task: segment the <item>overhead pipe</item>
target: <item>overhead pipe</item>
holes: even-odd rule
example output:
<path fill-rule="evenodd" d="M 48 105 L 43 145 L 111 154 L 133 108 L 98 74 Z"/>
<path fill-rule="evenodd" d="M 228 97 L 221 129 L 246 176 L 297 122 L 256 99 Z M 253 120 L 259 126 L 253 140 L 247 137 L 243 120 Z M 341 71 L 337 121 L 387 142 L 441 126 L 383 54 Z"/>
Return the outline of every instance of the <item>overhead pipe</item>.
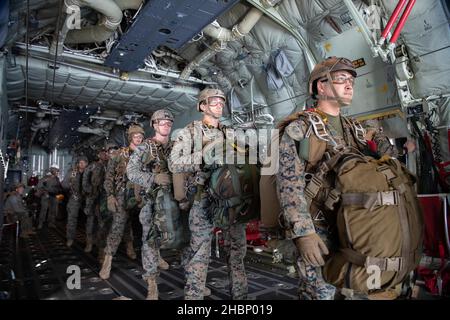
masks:
<path fill-rule="evenodd" d="M 204 28 L 203 32 L 209 36 L 214 38 L 220 41 L 226 42 L 238 39 L 243 37 L 250 32 L 250 31 L 259 20 L 263 14 L 263 12 L 256 8 L 252 8 L 240 23 L 233 26 L 231 30 L 217 25 L 213 23 Z"/>
<path fill-rule="evenodd" d="M 391 30 L 396 20 L 404 6 L 408 0 L 400 0 L 388 21 L 385 28 L 382 33 L 379 42 L 380 45 L 382 45 L 386 39 L 388 34 Z"/>
<path fill-rule="evenodd" d="M 30 140 L 30 144 L 31 146 L 33 142 L 38 131 L 41 129 L 49 128 L 50 126 L 50 120 L 46 120 L 42 119 L 46 116 L 45 112 L 39 111 L 37 111 L 34 118 L 32 123 L 30 129 L 32 133 Z"/>
<path fill-rule="evenodd" d="M 221 27 L 222 26 L 217 27 L 213 24 L 208 25 L 203 31 L 208 35 L 216 39 L 212 46 L 201 53 L 192 61 L 187 65 L 180 75 L 180 79 L 187 79 L 193 71 L 195 69 L 207 61 L 218 52 L 223 49 L 223 44 L 227 42 L 237 40 L 242 38 L 249 33 L 263 15 L 263 12 L 254 7 L 245 15 L 241 22 L 233 26 L 231 30 Z"/>
<path fill-rule="evenodd" d="M 114 0 L 66 0 L 66 6 L 75 5 L 81 7 L 86 6 L 96 10 L 104 16 L 101 22 L 95 26 L 91 26 L 80 30 L 70 30 L 67 34 L 65 41 L 65 43 L 82 43 L 99 42 L 107 40 L 110 37 L 120 24 L 123 16 L 121 8 L 116 4 Z M 68 16 L 66 22 L 72 17 Z"/>
<path fill-rule="evenodd" d="M 135 10 L 139 9 L 139 8 L 143 2 L 143 0 L 114 0 L 117 5 L 122 11 L 125 10 L 130 9 Z"/>
<path fill-rule="evenodd" d="M 78 126 L 77 132 L 92 134 L 96 135 L 107 136 L 109 132 L 101 128 L 93 128 L 86 126 L 80 126 L 79 128 Z"/>
<path fill-rule="evenodd" d="M 412 9 L 415 4 L 416 0 L 410 0 L 407 5 L 396 27 L 392 36 L 389 40 L 390 44 L 395 44 L 400 34 L 400 33 L 403 28 L 406 21 L 409 16 Z"/>
<path fill-rule="evenodd" d="M 123 16 L 122 10 L 133 9 L 137 10 L 141 5 L 144 0 L 65 0 L 64 5 L 64 12 L 70 12 L 69 8 L 72 5 L 80 7 L 85 6 L 89 7 L 103 14 L 103 18 L 101 22 L 95 26 L 91 26 L 80 30 L 70 30 L 69 27 L 74 18 L 70 15 L 67 16 L 59 34 L 58 41 L 54 41 L 49 52 L 54 55 L 56 49 L 59 55 L 63 52 L 63 43 L 84 43 L 101 42 L 106 40 L 111 37 L 120 24 Z"/>
<path fill-rule="evenodd" d="M 43 120 L 39 122 L 33 122 L 30 129 L 33 131 L 38 131 L 40 129 L 44 129 L 49 127 L 50 125 L 50 124 L 49 120 Z"/>

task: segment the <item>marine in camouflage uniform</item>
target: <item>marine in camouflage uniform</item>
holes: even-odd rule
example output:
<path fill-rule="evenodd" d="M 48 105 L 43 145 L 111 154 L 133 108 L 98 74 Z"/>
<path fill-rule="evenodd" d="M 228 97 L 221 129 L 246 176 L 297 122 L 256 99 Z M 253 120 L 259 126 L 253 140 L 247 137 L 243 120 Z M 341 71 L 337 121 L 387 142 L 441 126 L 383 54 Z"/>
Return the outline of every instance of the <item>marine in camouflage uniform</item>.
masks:
<path fill-rule="evenodd" d="M 297 248 L 297 261 L 296 265 L 299 276 L 299 299 L 304 300 L 330 300 L 335 298 L 336 288 L 330 284 L 326 283 L 322 275 L 322 267 L 325 263 L 325 256 L 336 250 L 338 242 L 330 232 L 330 226 L 326 219 L 327 213 L 323 203 L 310 207 L 311 200 L 309 195 L 315 184 L 307 178 L 320 170 L 320 165 L 327 159 L 322 152 L 320 156 L 311 152 L 310 145 L 314 134 L 312 123 L 320 123 L 314 128 L 326 134 L 328 140 L 324 152 L 334 154 L 335 148 L 341 148 L 351 146 L 363 152 L 368 152 L 364 130 L 358 122 L 340 115 L 340 108 L 350 104 L 353 96 L 353 85 L 356 72 L 351 62 L 344 58 L 331 57 L 316 65 L 311 73 L 309 81 L 309 91 L 313 99 L 318 99 L 317 108 L 289 117 L 280 124 L 281 132 L 281 137 L 279 149 L 279 170 L 277 174 L 277 182 L 278 194 L 282 210 L 280 220 L 285 228 L 287 236 L 294 241 Z M 325 186 L 333 187 L 334 180 L 331 174 L 325 176 Z M 325 202 L 326 194 L 321 199 Z"/>
<path fill-rule="evenodd" d="M 127 255 L 134 260 L 136 257 L 133 246 L 133 240 L 131 224 L 131 219 L 129 219 L 130 203 L 131 194 L 136 195 L 139 191 L 135 189 L 134 184 L 128 180 L 126 173 L 126 168 L 131 155 L 139 144 L 141 144 L 144 137 L 144 130 L 139 125 L 132 125 L 128 130 L 128 138 L 130 145 L 120 149 L 109 159 L 106 171 L 104 185 L 107 197 L 107 204 L 108 210 L 113 214 L 113 222 L 107 238 L 107 244 L 105 250 L 105 256 L 100 274 L 101 279 L 108 279 L 110 275 L 112 259 L 116 252 L 123 238 L 127 245 Z"/>
<path fill-rule="evenodd" d="M 71 168 L 65 177 L 62 184 L 65 189 L 69 189 L 70 196 L 67 205 L 67 211 L 68 215 L 67 222 L 67 230 L 66 234 L 67 241 L 66 246 L 71 247 L 75 238 L 78 219 L 78 215 L 83 203 L 84 198 L 82 192 L 82 184 L 83 174 L 88 164 L 88 159 L 84 156 L 79 157 L 75 166 Z"/>
<path fill-rule="evenodd" d="M 98 160 L 89 164 L 83 175 L 82 184 L 82 189 L 85 196 L 85 205 L 84 212 L 87 216 L 86 225 L 86 245 L 85 252 L 91 252 L 93 243 L 94 223 L 94 219 L 99 216 L 99 205 L 100 195 L 103 189 L 105 170 L 108 160 L 108 155 L 105 149 L 98 152 Z"/>
<path fill-rule="evenodd" d="M 162 269 L 168 269 L 168 264 L 161 258 L 155 232 L 150 231 L 155 228 L 154 214 L 155 194 L 154 190 L 160 187 L 167 188 L 172 192 L 172 178 L 168 169 L 167 161 L 172 147 L 172 143 L 169 139 L 173 121 L 173 115 L 167 110 L 162 109 L 154 112 L 151 118 L 151 124 L 155 130 L 155 136 L 144 141 L 144 143 L 137 147 L 135 151 L 130 157 L 127 168 L 127 175 L 130 181 L 142 187 L 147 192 L 145 204 L 140 213 L 139 218 L 143 228 L 141 257 L 144 271 L 143 278 L 148 284 L 148 292 L 147 299 L 152 300 L 158 300 L 158 291 L 156 281 L 158 274 L 158 266 Z"/>
<path fill-rule="evenodd" d="M 28 236 L 35 233 L 32 229 L 32 222 L 22 197 L 24 190 L 24 186 L 22 183 L 18 183 L 13 186 L 12 191 L 7 199 L 6 199 L 4 207 L 4 212 L 8 223 L 13 223 L 19 221 L 21 227 L 20 230 L 20 238 L 28 238 Z"/>
<path fill-rule="evenodd" d="M 113 213 L 110 212 L 107 207 L 107 196 L 106 191 L 104 188 L 104 176 L 103 179 L 103 184 L 99 187 L 100 191 L 98 201 L 98 207 L 97 216 L 98 226 L 96 243 L 98 250 L 98 259 L 100 264 L 103 264 L 104 258 L 104 250 L 106 246 L 107 237 L 111 228 L 112 223 L 113 219 Z M 105 147 L 109 159 L 113 157 L 117 151 L 118 147 L 114 142 L 108 142 Z M 108 161 L 106 162 L 105 167 L 105 172 L 106 174 L 106 169 Z M 129 235 L 129 230 L 125 230 Z"/>
<path fill-rule="evenodd" d="M 46 218 L 47 213 L 48 211 L 48 221 L 50 227 L 55 227 L 55 222 L 58 212 L 58 202 L 56 198 L 56 195 L 62 192 L 62 187 L 59 178 L 58 179 L 59 168 L 55 163 L 49 168 L 50 172 L 44 178 L 40 180 L 37 187 L 38 191 L 41 195 L 41 208 L 39 218 L 38 230 L 42 228 Z"/>
<path fill-rule="evenodd" d="M 204 297 L 207 272 L 210 259 L 211 243 L 214 226 L 214 217 L 211 208 L 212 203 L 208 191 L 209 176 L 215 165 L 211 166 L 202 164 L 202 150 L 196 150 L 194 140 L 199 137 L 203 146 L 211 142 L 223 140 L 224 136 L 223 128 L 219 124 L 225 102 L 225 96 L 221 90 L 213 89 L 204 89 L 199 96 L 197 110 L 203 112 L 203 120 L 190 123 L 178 133 L 172 151 L 169 164 L 172 173 L 187 173 L 191 175 L 190 179 L 194 180 L 197 189 L 193 203 L 189 213 L 189 227 L 191 234 L 190 246 L 182 254 L 182 263 L 185 268 L 185 300 L 198 300 Z M 233 299 L 247 299 L 247 280 L 243 262 L 246 252 L 245 225 L 234 225 L 227 230 L 223 230 L 226 241 L 227 257 L 230 274 L 230 289 Z M 187 145 L 191 152 L 194 146 L 194 152 L 187 154 L 180 155 L 180 150 L 184 150 Z M 185 199 L 180 202 L 180 208 L 184 208 L 189 200 Z"/>

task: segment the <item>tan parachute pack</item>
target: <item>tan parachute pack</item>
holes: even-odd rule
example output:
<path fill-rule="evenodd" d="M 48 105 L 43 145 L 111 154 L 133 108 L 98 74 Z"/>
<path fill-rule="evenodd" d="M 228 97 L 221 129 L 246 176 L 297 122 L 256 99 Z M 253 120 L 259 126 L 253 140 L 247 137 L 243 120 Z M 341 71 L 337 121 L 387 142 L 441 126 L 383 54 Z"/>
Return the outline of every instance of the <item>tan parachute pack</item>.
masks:
<path fill-rule="evenodd" d="M 394 287 L 403 282 L 410 272 L 414 270 L 420 261 L 423 229 L 423 216 L 414 188 L 415 178 L 398 160 L 385 156 L 379 160 L 361 155 L 349 153 L 342 154 L 334 170 L 336 174 L 336 186 L 335 193 L 339 195 L 340 200 L 336 217 L 336 227 L 339 239 L 339 250 L 327 260 L 323 271 L 324 279 L 335 286 L 341 288 L 349 288 L 360 292 L 369 293 Z"/>

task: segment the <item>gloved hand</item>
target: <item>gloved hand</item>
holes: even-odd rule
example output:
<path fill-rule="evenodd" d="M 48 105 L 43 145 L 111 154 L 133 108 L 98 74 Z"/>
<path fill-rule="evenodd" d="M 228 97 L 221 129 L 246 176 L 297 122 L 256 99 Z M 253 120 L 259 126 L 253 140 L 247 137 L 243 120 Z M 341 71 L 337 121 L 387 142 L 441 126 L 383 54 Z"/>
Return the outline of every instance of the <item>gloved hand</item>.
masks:
<path fill-rule="evenodd" d="M 190 204 L 189 200 L 185 199 L 184 199 L 180 201 L 179 202 L 179 206 L 180 210 L 185 211 L 190 208 L 189 207 Z"/>
<path fill-rule="evenodd" d="M 322 255 L 327 255 L 329 252 L 325 244 L 321 238 L 315 233 L 309 235 L 301 237 L 295 239 L 295 243 L 298 250 L 301 256 L 307 264 L 309 264 L 315 267 L 323 266 L 325 263 Z"/>
<path fill-rule="evenodd" d="M 118 204 L 118 202 L 116 198 L 112 195 L 109 195 L 107 199 L 107 207 L 109 211 L 113 212 L 117 212 Z"/>
<path fill-rule="evenodd" d="M 160 185 L 164 185 L 162 186 L 169 185 L 171 182 L 171 178 L 169 174 L 167 173 L 157 173 L 154 180 L 155 184 Z"/>

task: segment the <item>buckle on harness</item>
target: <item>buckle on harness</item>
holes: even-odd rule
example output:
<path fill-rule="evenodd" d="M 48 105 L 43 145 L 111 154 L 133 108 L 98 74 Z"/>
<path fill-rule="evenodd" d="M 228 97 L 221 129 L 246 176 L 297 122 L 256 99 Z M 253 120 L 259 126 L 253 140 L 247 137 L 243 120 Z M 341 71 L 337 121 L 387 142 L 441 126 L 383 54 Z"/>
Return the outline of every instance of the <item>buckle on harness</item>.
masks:
<path fill-rule="evenodd" d="M 307 196 L 311 199 L 312 199 L 317 195 L 319 191 L 322 186 L 322 181 L 318 178 L 315 176 L 313 176 L 311 180 L 304 190 L 306 195 Z"/>
<path fill-rule="evenodd" d="M 340 193 L 334 189 L 330 191 L 327 198 L 325 202 L 325 205 L 327 209 L 332 210 L 334 209 L 334 205 L 340 200 Z"/>
<path fill-rule="evenodd" d="M 366 269 L 370 266 L 377 266 L 379 267 L 381 271 L 398 271 L 402 270 L 404 266 L 403 259 L 402 257 L 387 258 L 367 257 L 364 265 Z"/>
<path fill-rule="evenodd" d="M 358 122 L 353 122 L 353 127 L 355 131 L 357 139 L 364 144 L 366 144 L 365 135 L 365 131 L 361 124 Z"/>
<path fill-rule="evenodd" d="M 389 191 L 385 192 L 379 192 L 378 195 L 378 204 L 382 206 L 383 205 L 398 205 L 398 198 L 399 196 L 397 191 Z"/>
<path fill-rule="evenodd" d="M 316 135 L 320 140 L 329 141 L 329 135 L 327 132 L 324 124 L 320 117 L 312 113 L 307 112 L 308 117 L 314 131 Z"/>

